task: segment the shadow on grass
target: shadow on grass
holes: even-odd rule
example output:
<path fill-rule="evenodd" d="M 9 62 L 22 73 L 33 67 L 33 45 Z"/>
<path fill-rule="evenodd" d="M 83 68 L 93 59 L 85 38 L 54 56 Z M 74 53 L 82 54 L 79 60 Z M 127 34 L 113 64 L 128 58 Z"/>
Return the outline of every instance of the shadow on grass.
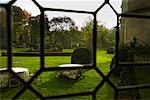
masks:
<path fill-rule="evenodd" d="M 11 88 L 7 88 L 9 87 L 1 89 L 0 90 L 0 100 L 3 100 L 10 99 L 18 92 L 21 87 Z"/>
<path fill-rule="evenodd" d="M 65 89 L 70 88 L 81 79 L 77 80 L 75 80 L 67 78 L 68 77 L 63 77 L 57 78 L 56 75 L 57 75 L 56 72 L 51 72 L 53 73 L 48 73 L 46 74 L 50 74 L 45 77 L 45 75 L 42 75 L 39 79 L 39 81 L 42 81 L 38 83 L 40 84 L 35 85 L 38 87 L 46 88 L 50 89 L 54 88 L 57 89 Z"/>
<path fill-rule="evenodd" d="M 56 72 L 49 72 L 47 73 L 48 72 L 44 73 L 37 79 L 37 82 L 32 84 L 33 87 L 35 87 L 35 89 L 41 93 L 41 94 L 45 96 L 52 95 L 57 95 L 62 94 L 71 93 L 74 88 L 76 83 L 78 83 L 79 80 L 74 80 L 67 78 L 57 78 L 56 75 L 57 75 Z"/>
<path fill-rule="evenodd" d="M 78 82 L 78 80 L 74 80 L 67 78 L 58 78 L 54 77 L 49 80 L 38 85 L 36 85 L 41 87 L 41 85 L 44 89 L 44 87 L 47 88 L 45 87 L 49 88 L 53 88 L 53 87 L 61 89 L 71 88 L 74 84 Z"/>

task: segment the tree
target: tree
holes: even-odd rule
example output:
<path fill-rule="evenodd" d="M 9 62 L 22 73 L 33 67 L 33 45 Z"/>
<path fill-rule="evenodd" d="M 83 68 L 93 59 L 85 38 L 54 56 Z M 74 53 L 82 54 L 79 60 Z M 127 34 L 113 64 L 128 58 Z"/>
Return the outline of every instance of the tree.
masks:
<path fill-rule="evenodd" d="M 50 22 L 51 23 L 49 23 L 51 28 L 49 29 L 52 31 L 59 31 L 60 30 L 61 31 L 73 29 L 78 27 L 75 26 L 75 22 L 69 17 L 65 16 L 63 17 L 53 17 Z"/>
<path fill-rule="evenodd" d="M 38 47 L 38 45 L 40 41 L 39 42 L 40 38 L 40 15 L 38 15 L 34 17 L 31 17 L 29 21 L 29 25 L 31 26 L 31 46 L 35 49 L 39 48 Z M 45 34 L 49 33 L 49 22 L 47 16 L 46 14 L 44 18 L 45 22 L 44 29 L 45 27 L 44 33 L 47 33 Z"/>
<path fill-rule="evenodd" d="M 92 38 L 93 27 L 93 23 L 92 19 L 89 19 L 89 21 L 87 21 L 83 27 L 81 29 L 82 36 L 83 38 L 82 37 L 83 44 L 85 47 L 90 48 L 91 48 Z"/>
<path fill-rule="evenodd" d="M 28 46 L 29 46 L 30 40 L 30 32 L 29 19 L 31 16 L 32 15 L 25 10 L 20 9 L 22 8 L 16 6 L 12 6 L 13 18 L 13 42 L 17 44 L 17 45 Z"/>
<path fill-rule="evenodd" d="M 97 37 L 97 47 L 100 48 L 106 48 L 110 47 L 110 37 L 109 36 L 110 30 L 106 28 L 106 27 L 101 24 L 100 24 L 98 25 L 97 26 L 97 34 L 98 32 Z"/>
<path fill-rule="evenodd" d="M 105 48 L 110 46 L 110 43 L 111 39 L 109 34 L 110 32 L 110 30 L 108 29 L 103 25 L 99 22 L 98 24 L 97 22 L 97 48 Z M 91 18 L 85 23 L 86 24 L 82 27 L 81 32 L 83 36 L 83 42 L 86 47 L 91 48 L 92 39 L 93 25 L 93 20 Z"/>
<path fill-rule="evenodd" d="M 115 45 L 116 37 L 116 27 L 112 27 L 114 28 L 110 29 L 110 35 L 109 33 L 110 37 L 109 35 L 111 41 L 111 45 L 114 46 Z"/>
<path fill-rule="evenodd" d="M 75 22 L 69 17 L 66 16 L 62 17 L 53 17 L 50 21 L 49 26 L 50 24 L 50 31 L 48 35 L 49 37 L 49 43 L 52 48 L 54 47 L 69 48 L 71 47 L 71 41 L 73 40 L 73 36 L 75 38 L 77 38 L 74 34 L 79 32 L 77 26 L 76 27 Z"/>
<path fill-rule="evenodd" d="M 37 46 L 39 39 L 40 25 L 40 19 L 39 14 L 38 16 L 32 17 L 31 17 L 29 21 L 29 25 L 31 26 L 31 47 L 36 48 L 37 50 L 38 46 Z"/>

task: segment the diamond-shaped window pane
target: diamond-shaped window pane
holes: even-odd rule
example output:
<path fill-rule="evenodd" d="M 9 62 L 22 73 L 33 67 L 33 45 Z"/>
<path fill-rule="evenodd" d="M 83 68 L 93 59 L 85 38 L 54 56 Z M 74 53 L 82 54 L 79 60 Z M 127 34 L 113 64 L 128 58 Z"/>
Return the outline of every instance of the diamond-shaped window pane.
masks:
<path fill-rule="evenodd" d="M 23 68 L 27 68 L 29 72 L 29 74 L 31 74 L 35 73 L 36 70 L 40 68 L 40 62 L 39 51 L 40 45 L 39 47 L 40 41 L 40 36 L 39 38 L 40 32 L 39 33 L 40 27 L 40 21 L 39 23 L 40 18 L 39 16 L 40 12 L 37 6 L 30 0 L 17 0 L 12 6 L 11 11 L 12 9 L 12 42 L 13 40 L 12 47 L 12 55 L 13 53 L 12 60 L 12 66 L 15 67 Z"/>
<path fill-rule="evenodd" d="M 109 6 L 110 5 L 105 5 L 97 14 L 98 25 L 97 26 L 97 67 L 105 74 L 106 74 L 110 71 L 110 67 L 112 59 L 114 55 L 115 49 L 115 43 L 116 29 L 115 29 L 117 22 L 115 13 L 113 11 Z M 102 50 L 105 48 L 107 50 Z"/>
<path fill-rule="evenodd" d="M 85 48 L 89 50 L 89 54 L 93 55 L 92 54 L 91 50 L 92 44 L 91 46 L 92 41 L 92 37 L 93 25 L 89 23 L 92 21 L 92 15 L 88 14 L 80 14 L 70 13 L 60 12 L 46 11 L 45 14 L 47 18 L 46 23 L 49 21 L 49 23 L 48 25 L 50 26 L 48 32 L 46 29 L 45 31 L 45 35 L 48 36 L 44 38 L 45 40 L 45 49 L 44 47 L 45 55 L 48 57 L 45 57 L 45 65 L 48 66 L 57 66 L 61 64 L 64 64 L 71 63 L 71 57 L 74 50 L 78 48 Z M 84 53 L 82 57 L 78 58 L 80 60 L 84 58 L 83 56 L 86 56 L 85 53 L 81 51 L 83 53 Z M 51 55 L 53 52 L 53 56 L 48 56 L 51 52 Z M 88 27 L 90 27 L 90 28 L 88 32 Z M 81 52 L 79 56 L 82 55 Z M 92 61 L 90 56 L 90 61 Z M 82 63 L 78 62 L 79 63 L 81 64 Z M 89 61 L 88 64 L 90 64 Z M 46 25 L 45 27 L 47 27 Z M 55 21 L 56 20 L 58 21 Z M 59 56 L 60 55 L 62 56 Z"/>

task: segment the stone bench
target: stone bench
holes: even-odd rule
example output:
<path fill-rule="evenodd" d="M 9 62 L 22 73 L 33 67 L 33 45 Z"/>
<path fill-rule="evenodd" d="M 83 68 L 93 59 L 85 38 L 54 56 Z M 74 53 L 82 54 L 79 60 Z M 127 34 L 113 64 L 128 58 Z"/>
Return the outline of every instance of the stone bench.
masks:
<path fill-rule="evenodd" d="M 11 80 L 14 80 L 12 79 L 17 80 L 11 73 L 7 71 L 7 68 L 0 68 L 0 88 L 4 88 L 8 86 L 11 87 L 10 84 L 11 86 Z M 17 67 L 13 67 L 12 70 L 21 78 L 25 81 L 28 81 L 29 77 L 29 72 L 27 68 Z M 18 81 L 19 83 L 19 80 Z"/>
<path fill-rule="evenodd" d="M 62 77 L 63 76 L 73 79 L 77 79 L 81 77 L 83 70 L 83 65 L 79 64 L 61 64 L 63 65 L 59 65 L 59 67 L 65 67 L 63 68 L 70 67 L 80 67 L 76 69 L 71 69 L 59 70 L 58 73 L 58 77 Z"/>

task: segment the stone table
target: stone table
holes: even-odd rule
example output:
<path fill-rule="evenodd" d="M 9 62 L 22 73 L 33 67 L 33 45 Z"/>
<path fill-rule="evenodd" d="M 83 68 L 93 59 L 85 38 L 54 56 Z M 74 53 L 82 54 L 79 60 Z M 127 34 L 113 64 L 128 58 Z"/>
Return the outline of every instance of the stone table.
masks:
<path fill-rule="evenodd" d="M 10 72 L 7 71 L 7 68 L 0 68 L 0 88 L 3 88 L 8 86 L 9 82 L 10 74 L 11 76 Z M 11 69 L 25 81 L 28 81 L 29 77 L 29 70 L 26 68 L 18 67 L 14 67 Z"/>
<path fill-rule="evenodd" d="M 83 69 L 83 65 L 79 64 L 61 64 L 63 65 L 59 65 L 59 67 L 66 67 L 64 68 L 69 67 L 79 67 L 79 68 L 72 70 L 74 69 L 70 69 L 60 70 L 58 72 L 58 77 L 61 76 L 65 76 L 72 79 L 76 79 L 81 77 Z"/>

